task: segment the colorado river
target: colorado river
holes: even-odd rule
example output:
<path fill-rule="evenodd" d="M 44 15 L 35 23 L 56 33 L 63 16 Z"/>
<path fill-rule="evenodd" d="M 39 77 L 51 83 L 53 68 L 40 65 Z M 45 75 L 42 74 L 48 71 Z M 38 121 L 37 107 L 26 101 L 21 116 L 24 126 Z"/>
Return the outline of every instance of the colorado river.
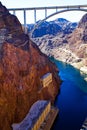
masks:
<path fill-rule="evenodd" d="M 61 83 L 60 93 L 57 97 L 55 102 L 55 106 L 59 108 L 59 114 L 53 126 L 52 130 L 80 130 L 80 129 L 85 118 L 86 116 L 87 118 L 87 81 L 83 80 L 85 79 L 87 75 L 83 74 L 81 74 L 79 70 L 76 69 L 70 65 L 59 61 L 54 60 L 54 61 L 59 69 L 59 74 L 62 80 L 63 80 L 62 85 Z"/>

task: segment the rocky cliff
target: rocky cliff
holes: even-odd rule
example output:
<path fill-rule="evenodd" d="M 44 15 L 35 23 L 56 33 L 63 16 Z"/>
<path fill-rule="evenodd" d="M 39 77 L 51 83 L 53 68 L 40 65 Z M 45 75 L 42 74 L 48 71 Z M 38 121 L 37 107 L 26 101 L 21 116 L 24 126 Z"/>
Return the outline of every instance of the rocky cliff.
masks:
<path fill-rule="evenodd" d="M 71 64 L 72 65 L 82 70 L 86 70 L 85 71 L 83 71 L 87 73 L 87 14 L 85 14 L 82 18 L 78 24 L 78 26 L 76 28 L 71 34 L 59 33 L 55 36 L 51 35 L 46 35 L 42 37 L 38 38 L 40 37 L 34 39 L 37 45 L 38 45 L 42 52 L 46 54 L 47 55 L 52 56 L 57 59 Z"/>
<path fill-rule="evenodd" d="M 51 100 L 52 103 L 54 101 L 59 89 L 60 82 L 60 78 L 58 76 L 58 70 L 55 65 L 51 62 L 49 60 L 46 55 L 42 54 L 35 44 L 29 39 L 28 35 L 24 34 L 22 27 L 16 16 L 10 14 L 6 8 L 7 7 L 3 6 L 0 2 L 0 130 L 12 130 L 11 124 L 20 122 L 25 117 L 31 106 L 35 101 L 42 99 Z M 52 81 L 48 86 L 44 88 L 41 84 L 40 80 L 42 76 L 48 72 L 52 73 Z"/>
<path fill-rule="evenodd" d="M 74 53 L 78 59 L 77 62 L 74 62 L 73 65 L 76 66 L 76 67 L 81 69 L 82 71 L 83 67 L 84 69 L 85 67 L 87 72 L 87 14 L 85 14 L 80 21 L 77 28 L 76 29 L 68 38 L 69 47 L 72 53 Z"/>

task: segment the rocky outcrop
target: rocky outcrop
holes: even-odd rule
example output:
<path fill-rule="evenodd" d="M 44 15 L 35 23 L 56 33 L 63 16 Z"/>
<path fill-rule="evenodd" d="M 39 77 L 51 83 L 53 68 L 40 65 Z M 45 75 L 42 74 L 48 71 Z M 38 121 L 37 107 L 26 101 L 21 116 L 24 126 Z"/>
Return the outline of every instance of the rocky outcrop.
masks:
<path fill-rule="evenodd" d="M 16 16 L 10 14 L 6 8 L 0 2 L 0 130 L 12 130 L 11 124 L 20 122 L 26 115 L 30 108 L 32 104 L 38 100 L 42 99 L 49 100 L 52 102 L 55 100 L 56 95 L 57 95 L 60 83 L 60 79 L 58 76 L 58 70 L 54 64 L 50 61 L 46 55 L 42 54 L 36 45 L 29 39 L 28 35 L 24 34 L 22 27 Z M 52 73 L 52 83 L 46 87 L 41 86 L 41 83 L 40 78 L 45 74 L 49 72 Z"/>
<path fill-rule="evenodd" d="M 82 28 L 83 30 L 83 32 L 82 37 L 81 37 L 85 44 L 86 42 L 87 44 L 87 13 L 86 16 L 85 14 L 79 23 L 78 28 Z"/>
<path fill-rule="evenodd" d="M 77 65 L 75 62 L 74 64 L 77 68 L 86 67 L 87 65 L 87 14 L 85 14 L 80 21 L 77 28 L 76 29 L 71 35 L 68 39 L 69 45 L 70 50 L 80 59 Z"/>

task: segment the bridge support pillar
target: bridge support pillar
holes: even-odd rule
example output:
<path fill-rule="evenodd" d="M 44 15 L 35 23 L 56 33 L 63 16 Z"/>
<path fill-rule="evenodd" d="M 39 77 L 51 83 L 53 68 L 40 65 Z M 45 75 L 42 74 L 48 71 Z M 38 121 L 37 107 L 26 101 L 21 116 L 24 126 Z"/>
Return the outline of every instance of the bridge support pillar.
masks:
<path fill-rule="evenodd" d="M 58 8 L 56 6 L 56 12 L 58 12 Z"/>
<path fill-rule="evenodd" d="M 34 9 L 34 21 L 36 24 L 36 9 Z"/>
<path fill-rule="evenodd" d="M 47 16 L 47 8 L 45 8 L 45 19 Z"/>
<path fill-rule="evenodd" d="M 16 15 L 15 9 L 14 11 L 13 9 L 13 14 Z"/>
<path fill-rule="evenodd" d="M 24 29 L 25 33 L 27 33 L 26 30 L 27 30 L 26 26 L 27 28 L 26 19 L 26 10 L 24 8 Z"/>

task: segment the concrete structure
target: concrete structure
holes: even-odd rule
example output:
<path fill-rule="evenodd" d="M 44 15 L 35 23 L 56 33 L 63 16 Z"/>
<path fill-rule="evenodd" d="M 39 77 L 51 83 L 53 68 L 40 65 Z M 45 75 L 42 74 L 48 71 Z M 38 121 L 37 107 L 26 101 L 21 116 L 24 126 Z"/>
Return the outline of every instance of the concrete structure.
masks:
<path fill-rule="evenodd" d="M 51 108 L 51 103 L 48 101 L 44 100 L 40 100 L 36 102 L 35 102 L 31 108 L 29 112 L 22 122 L 16 124 L 12 124 L 13 130 L 39 130 L 41 125 L 44 121 L 47 116 L 50 112 Z"/>
<path fill-rule="evenodd" d="M 44 121 L 40 127 L 40 129 L 38 130 L 50 130 L 58 114 L 59 110 L 58 108 L 52 107 L 51 108 L 50 112 L 47 117 Z"/>
<path fill-rule="evenodd" d="M 14 15 L 16 15 L 16 12 L 19 11 L 23 11 L 24 19 L 24 24 L 26 27 L 26 11 L 33 11 L 34 15 L 31 17 L 34 17 L 34 21 L 36 24 L 37 18 L 37 11 L 39 11 L 43 10 L 45 14 L 44 16 L 46 17 L 42 19 L 44 19 L 44 20 L 48 19 L 48 18 L 53 16 L 59 13 L 65 12 L 68 11 L 76 11 L 74 10 L 81 11 L 86 11 L 87 13 L 87 5 L 69 5 L 65 6 L 56 6 L 44 7 L 40 7 L 26 8 L 13 8 L 7 9 L 12 12 L 13 12 Z M 49 10 L 53 10 L 54 13 L 49 15 L 48 16 L 48 12 Z"/>
<path fill-rule="evenodd" d="M 52 81 L 52 73 L 47 73 L 41 77 L 41 85 L 44 87 L 48 86 Z"/>
<path fill-rule="evenodd" d="M 68 5 L 66 6 L 56 6 L 44 7 L 40 7 L 26 8 L 12 8 L 8 9 L 12 14 L 16 15 L 16 12 L 21 11 L 23 12 L 24 25 L 25 29 L 25 33 L 26 33 L 26 29 L 28 22 L 27 24 L 26 17 L 27 13 L 25 12 L 29 11 L 33 11 L 34 15 L 31 17 L 34 17 L 34 23 L 38 22 L 37 21 L 37 11 L 42 11 L 43 10 L 45 14 L 45 16 L 40 22 L 40 23 L 35 24 L 35 26 L 33 30 L 31 31 L 30 36 L 32 36 L 32 32 L 37 28 L 38 28 L 38 27 L 42 22 L 51 17 L 57 14 L 62 13 L 68 11 L 83 11 L 87 12 L 87 5 Z M 49 10 L 53 10 L 54 13 L 53 13 L 49 15 L 48 16 L 48 12 Z"/>

